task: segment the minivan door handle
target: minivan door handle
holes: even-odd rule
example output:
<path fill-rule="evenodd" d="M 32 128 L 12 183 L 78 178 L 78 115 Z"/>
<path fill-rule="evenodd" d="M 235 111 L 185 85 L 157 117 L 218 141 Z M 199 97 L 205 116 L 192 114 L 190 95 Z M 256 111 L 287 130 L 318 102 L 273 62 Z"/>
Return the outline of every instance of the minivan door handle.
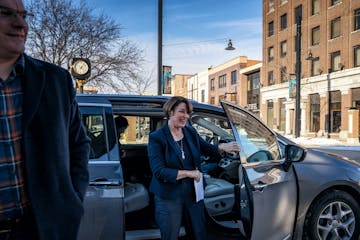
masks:
<path fill-rule="evenodd" d="M 120 180 L 109 180 L 105 178 L 96 178 L 98 179 L 91 180 L 89 183 L 90 186 L 115 186 L 122 185 Z"/>
<path fill-rule="evenodd" d="M 254 191 L 257 192 L 261 192 L 263 191 L 265 186 L 266 186 L 266 183 L 261 180 L 259 180 L 254 186 Z"/>

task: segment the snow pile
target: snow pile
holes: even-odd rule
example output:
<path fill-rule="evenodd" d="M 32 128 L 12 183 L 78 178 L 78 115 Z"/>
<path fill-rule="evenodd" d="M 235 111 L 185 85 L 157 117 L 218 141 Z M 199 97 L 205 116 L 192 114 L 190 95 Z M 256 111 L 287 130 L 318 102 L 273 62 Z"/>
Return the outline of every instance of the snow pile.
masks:
<path fill-rule="evenodd" d="M 347 146 L 352 145 L 350 146 L 356 145 L 360 145 L 360 144 L 351 144 L 334 139 L 326 138 L 314 138 L 302 137 L 294 138 L 294 136 L 290 135 L 285 136 L 290 139 L 296 143 L 300 145 L 307 146 Z"/>

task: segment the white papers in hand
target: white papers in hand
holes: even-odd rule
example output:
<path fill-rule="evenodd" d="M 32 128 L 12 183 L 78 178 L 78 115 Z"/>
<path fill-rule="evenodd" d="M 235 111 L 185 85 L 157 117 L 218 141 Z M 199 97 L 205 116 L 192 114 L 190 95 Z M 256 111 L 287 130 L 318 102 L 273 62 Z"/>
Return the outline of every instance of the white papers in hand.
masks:
<path fill-rule="evenodd" d="M 198 202 L 204 199 L 204 191 L 203 178 L 202 173 L 199 181 L 198 183 L 194 178 L 194 185 L 196 198 L 196 202 Z"/>

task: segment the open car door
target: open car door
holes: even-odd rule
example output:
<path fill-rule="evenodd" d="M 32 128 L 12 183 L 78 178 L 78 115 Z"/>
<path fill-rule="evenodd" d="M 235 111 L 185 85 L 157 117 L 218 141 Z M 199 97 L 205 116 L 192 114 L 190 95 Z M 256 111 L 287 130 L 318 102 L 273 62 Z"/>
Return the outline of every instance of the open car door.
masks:
<path fill-rule="evenodd" d="M 275 134 L 264 124 L 252 114 L 229 102 L 220 102 L 229 120 L 237 142 L 241 146 L 240 159 L 240 168 L 244 170 L 243 175 L 244 183 L 240 186 L 244 186 L 247 183 L 252 194 L 245 195 L 245 197 L 251 196 L 250 200 L 251 220 L 250 224 L 243 220 L 244 228 L 251 228 L 251 234 L 246 236 L 249 239 L 260 240 L 265 239 L 270 240 L 291 239 L 295 222 L 295 218 L 297 206 L 297 189 L 296 176 L 292 167 L 288 168 L 283 168 L 283 161 Z M 240 208 L 243 205 L 248 205 L 243 195 L 240 194 Z M 242 216 L 247 212 L 241 212 Z"/>
<path fill-rule="evenodd" d="M 84 206 L 85 212 L 80 227 L 78 240 L 98 240 L 125 239 L 124 218 L 124 187 L 121 162 L 120 164 L 118 147 L 111 104 L 107 103 L 87 103 L 79 102 L 80 109 L 84 125 L 88 136 L 91 140 L 91 149 L 88 167 L 90 180 L 86 193 L 84 201 Z"/>

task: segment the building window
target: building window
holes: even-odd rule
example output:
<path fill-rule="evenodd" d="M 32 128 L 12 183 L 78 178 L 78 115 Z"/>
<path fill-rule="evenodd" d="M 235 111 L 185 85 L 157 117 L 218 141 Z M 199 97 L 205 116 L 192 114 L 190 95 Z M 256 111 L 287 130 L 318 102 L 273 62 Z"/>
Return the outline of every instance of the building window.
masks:
<path fill-rule="evenodd" d="M 340 51 L 335 52 L 331 53 L 331 67 L 332 71 L 338 71 L 342 69 L 342 67 L 340 55 Z"/>
<path fill-rule="evenodd" d="M 273 102 L 272 100 L 268 100 L 267 103 L 267 125 L 271 128 L 273 128 L 274 114 Z"/>
<path fill-rule="evenodd" d="M 336 133 L 340 132 L 341 122 L 341 92 L 339 91 L 332 91 L 334 92 L 330 92 L 330 131 Z"/>
<path fill-rule="evenodd" d="M 319 14 L 320 12 L 320 0 L 312 0 L 312 15 Z"/>
<path fill-rule="evenodd" d="M 269 0 L 269 12 L 270 12 L 274 11 L 275 7 L 274 9 L 274 0 Z"/>
<path fill-rule="evenodd" d="M 215 97 L 211 97 L 210 100 L 210 104 L 214 105 L 215 103 Z"/>
<path fill-rule="evenodd" d="M 286 82 L 287 80 L 287 70 L 286 66 L 280 68 L 281 83 Z"/>
<path fill-rule="evenodd" d="M 280 24 L 281 30 L 283 30 L 287 28 L 287 14 L 285 14 L 281 16 L 281 26 Z"/>
<path fill-rule="evenodd" d="M 226 87 L 226 74 L 219 76 L 219 88 L 223 88 Z"/>
<path fill-rule="evenodd" d="M 213 77 L 210 81 L 210 90 L 213 91 L 215 90 L 215 80 Z"/>
<path fill-rule="evenodd" d="M 286 98 L 280 98 L 279 101 L 280 106 L 279 117 L 279 130 L 281 131 L 285 131 L 286 119 L 286 111 L 285 104 Z"/>
<path fill-rule="evenodd" d="M 281 57 L 282 57 L 286 56 L 287 52 L 287 41 L 285 40 L 286 41 L 282 41 L 280 45 L 280 53 Z"/>
<path fill-rule="evenodd" d="M 268 48 L 268 61 L 270 62 L 274 60 L 274 47 L 272 46 Z"/>
<path fill-rule="evenodd" d="M 294 22 L 297 23 L 297 18 L 299 17 L 301 20 L 302 16 L 302 6 L 301 4 L 299 5 L 295 8 L 294 17 Z"/>
<path fill-rule="evenodd" d="M 190 95 L 190 99 L 194 99 L 194 86 L 195 85 L 191 84 L 191 87 L 190 92 L 189 90 L 191 97 Z"/>
<path fill-rule="evenodd" d="M 236 71 L 232 71 L 231 74 L 231 83 L 232 85 L 237 83 L 237 71 L 235 70 Z"/>
<path fill-rule="evenodd" d="M 204 103 L 205 101 L 205 91 L 203 88 L 201 91 L 201 102 Z"/>
<path fill-rule="evenodd" d="M 318 132 L 320 129 L 320 95 L 316 93 L 317 94 L 313 94 L 309 95 L 310 101 L 310 131 L 313 132 Z"/>
<path fill-rule="evenodd" d="M 311 42 L 312 46 L 317 45 L 321 44 L 320 43 L 320 26 L 315 26 L 317 27 L 312 28 L 311 38 Z"/>
<path fill-rule="evenodd" d="M 360 45 L 358 45 L 354 47 L 354 67 L 359 67 L 360 65 Z"/>
<path fill-rule="evenodd" d="M 357 8 L 354 12 L 354 31 L 359 30 L 360 28 L 360 7 L 358 10 Z"/>
<path fill-rule="evenodd" d="M 320 75 L 321 74 L 320 65 L 319 57 L 315 58 L 313 58 L 311 64 L 311 76 L 313 76 Z"/>
<path fill-rule="evenodd" d="M 336 17 L 338 18 L 333 19 L 330 24 L 331 28 L 331 33 L 329 34 L 331 34 L 330 38 L 333 39 L 339 37 L 341 34 L 341 28 L 340 30 L 341 24 L 341 17 Z"/>
<path fill-rule="evenodd" d="M 343 0 L 330 0 L 331 6 L 335 5 L 341 2 Z"/>
<path fill-rule="evenodd" d="M 234 103 L 237 103 L 237 94 L 236 93 L 232 93 L 231 95 L 230 93 L 230 101 Z"/>
<path fill-rule="evenodd" d="M 268 86 L 273 85 L 274 85 L 274 82 L 273 71 L 269 71 L 268 74 Z"/>
<path fill-rule="evenodd" d="M 351 89 L 351 96 L 352 96 L 351 100 L 352 108 L 354 108 L 360 110 L 360 86 L 359 88 L 355 88 Z M 360 128 L 360 120 L 359 122 L 359 130 Z"/>
<path fill-rule="evenodd" d="M 274 23 L 272 20 L 269 24 L 268 22 L 268 37 L 272 36 L 273 34 L 274 36 Z"/>
<path fill-rule="evenodd" d="M 248 75 L 247 80 L 247 103 L 248 109 L 253 110 L 257 110 L 259 109 L 260 89 L 260 72 L 258 71 L 259 72 L 255 72 Z"/>

